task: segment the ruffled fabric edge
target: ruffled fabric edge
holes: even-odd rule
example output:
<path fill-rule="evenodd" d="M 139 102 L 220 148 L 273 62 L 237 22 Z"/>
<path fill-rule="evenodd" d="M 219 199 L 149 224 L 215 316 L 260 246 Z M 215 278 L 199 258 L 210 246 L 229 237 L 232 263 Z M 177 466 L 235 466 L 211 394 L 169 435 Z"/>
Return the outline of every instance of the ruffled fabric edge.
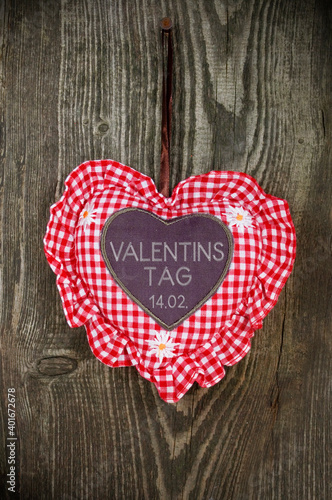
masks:
<path fill-rule="evenodd" d="M 261 328 L 263 319 L 273 307 L 292 269 L 295 258 L 296 237 L 287 201 L 266 194 L 254 179 L 247 174 L 227 171 L 223 172 L 214 171 L 189 178 L 179 183 L 173 191 L 171 198 L 164 198 L 157 190 L 151 178 L 113 160 L 88 161 L 76 168 L 65 180 L 66 189 L 60 200 L 51 207 L 44 243 L 45 254 L 51 268 L 57 276 L 56 280 L 68 324 L 72 327 L 85 326 L 92 351 L 100 361 L 110 366 L 135 366 L 141 375 L 155 384 L 162 399 L 168 402 L 178 402 L 196 380 L 201 387 L 210 387 L 220 381 L 225 375 L 224 366 L 232 366 L 243 358 L 250 349 L 250 340 L 256 330 Z M 99 309 L 77 274 L 75 262 L 74 234 L 79 214 L 88 200 L 98 191 L 117 183 L 132 191 L 150 202 L 152 210 L 156 205 L 172 207 L 207 201 L 214 202 L 229 197 L 233 203 L 244 204 L 263 226 L 262 237 L 264 244 L 260 260 L 260 266 L 254 278 L 256 282 L 234 315 L 213 339 L 193 352 L 181 355 L 157 369 L 147 371 L 132 341 L 123 333 L 106 323 Z M 186 200 L 186 184 L 198 180 L 209 186 L 209 179 L 220 176 L 220 189 L 207 188 L 204 199 Z M 98 349 L 98 333 L 110 336 L 106 351 Z M 279 232 L 281 236 L 278 247 L 273 237 Z M 246 185 L 246 189 L 238 189 L 239 180 Z"/>
<path fill-rule="evenodd" d="M 162 366 L 148 369 L 141 358 L 141 354 L 136 348 L 133 342 L 123 333 L 106 324 L 101 317 L 95 316 L 86 323 L 87 334 L 90 347 L 94 355 L 103 363 L 111 367 L 134 366 L 142 377 L 154 383 L 161 398 L 168 403 L 175 403 L 179 401 L 196 381 L 202 388 L 208 388 L 218 383 L 225 375 L 223 361 L 225 357 L 225 347 L 229 350 L 231 336 L 233 343 L 235 334 L 241 348 L 237 348 L 237 359 L 228 365 L 234 364 L 244 357 L 250 349 L 250 339 L 254 333 L 254 329 L 246 327 L 246 331 L 240 329 L 241 318 L 235 317 L 233 324 L 237 324 L 232 333 L 230 329 L 226 329 L 228 334 L 224 336 L 218 334 L 211 341 L 206 343 L 193 352 L 184 353 L 173 358 Z M 105 338 L 105 332 L 109 339 L 106 347 L 100 348 L 97 332 Z M 237 335 L 234 330 L 238 330 Z"/>
<path fill-rule="evenodd" d="M 193 352 L 184 353 L 173 358 L 159 367 L 148 369 L 141 358 L 141 354 L 136 348 L 134 344 L 125 333 L 121 332 L 105 322 L 102 316 L 95 316 L 86 323 L 87 334 L 90 347 L 94 355 L 102 362 L 111 367 L 134 366 L 142 377 L 155 384 L 161 398 L 168 403 L 175 403 L 179 401 L 196 381 L 203 388 L 208 388 L 218 383 L 226 374 L 224 366 L 232 366 L 240 361 L 249 351 L 251 347 L 251 339 L 254 335 L 255 331 L 262 328 L 262 319 L 256 319 L 253 323 L 248 315 L 248 304 L 244 301 L 236 312 L 221 331 L 217 333 L 211 341 L 204 344 Z M 106 347 L 101 347 L 98 337 L 105 339 L 105 332 L 109 339 Z"/>

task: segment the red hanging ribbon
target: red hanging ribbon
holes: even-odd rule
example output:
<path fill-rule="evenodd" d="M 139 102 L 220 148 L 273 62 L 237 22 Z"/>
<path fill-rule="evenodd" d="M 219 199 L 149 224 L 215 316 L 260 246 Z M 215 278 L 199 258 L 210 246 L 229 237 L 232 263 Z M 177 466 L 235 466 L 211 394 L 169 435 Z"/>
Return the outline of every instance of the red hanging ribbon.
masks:
<path fill-rule="evenodd" d="M 161 23 L 162 33 L 162 50 L 163 72 L 162 112 L 161 141 L 160 177 L 159 186 L 159 190 L 165 197 L 169 197 L 170 185 L 170 149 L 171 127 L 172 99 L 172 65 L 173 61 L 172 42 L 172 22 L 168 17 L 162 19 Z M 165 71 L 165 67 L 167 68 L 167 72 Z M 167 54 L 165 57 L 165 51 Z"/>

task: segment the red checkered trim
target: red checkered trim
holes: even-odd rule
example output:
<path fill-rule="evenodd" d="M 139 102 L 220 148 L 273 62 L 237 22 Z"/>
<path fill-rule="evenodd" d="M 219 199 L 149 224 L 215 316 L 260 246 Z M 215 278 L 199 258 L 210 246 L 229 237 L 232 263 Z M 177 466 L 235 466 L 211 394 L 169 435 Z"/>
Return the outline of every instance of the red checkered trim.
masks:
<path fill-rule="evenodd" d="M 196 380 L 204 388 L 217 383 L 225 374 L 224 366 L 236 364 L 250 350 L 250 340 L 255 330 L 261 328 L 263 319 L 274 305 L 292 269 L 295 257 L 296 237 L 287 202 L 266 194 L 252 177 L 242 173 L 212 171 L 207 174 L 190 177 L 176 186 L 170 198 L 166 198 L 158 192 L 152 179 L 127 166 L 111 160 L 85 162 L 74 170 L 67 179 L 65 192 L 59 201 L 50 208 L 51 215 L 44 240 L 45 253 L 50 266 L 57 276 L 57 283 L 67 321 L 71 327 L 85 325 L 90 346 L 93 352 L 100 361 L 112 367 L 135 365 L 141 375 L 155 384 L 162 398 L 168 402 L 177 402 Z M 150 211 L 163 218 L 168 219 L 194 213 L 210 213 L 230 226 L 234 240 L 234 255 L 228 274 L 217 291 L 202 307 L 169 333 L 171 342 L 176 344 L 173 357 L 159 359 L 151 350 L 149 343 L 162 328 L 123 292 L 111 277 L 106 267 L 99 248 L 101 230 L 107 219 L 115 212 L 126 207 L 138 207 Z"/>

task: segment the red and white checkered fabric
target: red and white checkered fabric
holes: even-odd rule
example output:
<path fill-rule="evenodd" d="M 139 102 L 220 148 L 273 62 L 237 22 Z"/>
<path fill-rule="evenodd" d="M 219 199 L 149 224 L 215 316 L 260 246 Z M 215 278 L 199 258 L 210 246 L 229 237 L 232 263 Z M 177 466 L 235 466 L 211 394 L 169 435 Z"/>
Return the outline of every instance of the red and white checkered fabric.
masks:
<path fill-rule="evenodd" d="M 67 321 L 72 328 L 85 325 L 91 350 L 101 362 L 113 367 L 134 365 L 141 375 L 155 384 L 162 399 L 168 402 L 177 402 L 188 390 L 195 381 L 202 387 L 212 386 L 222 379 L 225 373 L 224 365 L 231 366 L 243 358 L 250 348 L 250 340 L 255 330 L 261 328 L 262 320 L 273 307 L 292 269 L 295 257 L 295 232 L 287 202 L 266 194 L 252 177 L 243 173 L 214 171 L 186 179 L 176 186 L 170 198 L 166 198 L 158 192 L 152 179 L 127 166 L 111 160 L 85 162 L 74 170 L 66 180 L 66 189 L 60 200 L 50 208 L 51 215 L 44 240 L 45 255 L 56 277 Z M 104 223 L 114 212 L 127 207 L 138 207 L 152 212 L 162 218 L 169 219 L 193 213 L 209 213 L 230 226 L 234 241 L 234 254 L 228 274 L 216 292 L 202 307 L 169 333 L 176 346 L 173 357 L 160 361 L 149 345 L 158 332 L 166 332 L 124 293 L 112 278 L 106 267 L 100 251 L 100 236 Z M 83 228 L 82 219 L 90 209 L 92 222 Z M 251 223 L 241 225 L 240 219 Z M 236 212 L 242 214 L 236 219 Z"/>

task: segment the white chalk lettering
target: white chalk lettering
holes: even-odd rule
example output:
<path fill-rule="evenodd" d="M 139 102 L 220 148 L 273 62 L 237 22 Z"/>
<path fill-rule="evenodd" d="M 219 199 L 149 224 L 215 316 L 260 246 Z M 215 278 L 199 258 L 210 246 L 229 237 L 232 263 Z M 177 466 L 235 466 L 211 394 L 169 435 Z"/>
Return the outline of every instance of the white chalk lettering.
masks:
<path fill-rule="evenodd" d="M 137 262 L 167 262 L 171 261 L 176 262 L 188 262 L 192 260 L 194 262 L 200 262 L 205 259 L 210 262 L 213 260 L 218 262 L 225 259 L 222 242 L 203 242 L 197 241 L 191 242 L 187 241 L 170 243 L 159 241 L 155 241 L 148 243 L 141 241 L 136 243 L 131 242 L 127 243 L 123 241 L 118 246 L 111 241 L 110 244 L 111 252 L 116 262 L 123 261 L 133 257 Z"/>
<path fill-rule="evenodd" d="M 149 257 L 145 258 L 143 256 L 143 242 L 141 242 L 139 243 L 140 249 L 140 253 L 139 251 L 140 255 L 140 262 L 149 262 L 150 260 L 150 258 Z"/>
<path fill-rule="evenodd" d="M 125 242 L 121 242 L 121 243 L 118 254 L 116 252 L 113 245 L 113 243 L 111 240 L 110 245 L 112 250 L 116 261 L 118 262 L 119 259 L 121 254 L 124 243 Z"/>
<path fill-rule="evenodd" d="M 131 242 L 128 245 L 124 255 L 122 259 L 122 261 L 125 261 L 127 257 L 133 257 L 137 260 L 135 261 L 139 261 L 139 259 L 133 246 Z"/>
<path fill-rule="evenodd" d="M 193 243 L 189 242 L 178 242 L 179 246 L 183 246 L 183 259 L 186 263 L 187 259 L 187 247 L 191 245 Z"/>
<path fill-rule="evenodd" d="M 155 256 L 159 253 L 161 253 L 161 248 L 159 248 L 157 247 L 162 245 L 162 242 L 152 242 L 152 261 L 155 262 L 162 262 L 162 258 Z"/>
<path fill-rule="evenodd" d="M 175 262 L 177 262 L 177 243 L 174 243 L 174 254 L 166 242 L 164 244 L 164 262 L 168 261 L 167 260 L 167 250 L 172 257 Z"/>
<path fill-rule="evenodd" d="M 183 271 L 190 272 L 190 269 L 187 267 L 181 267 L 177 270 L 176 275 L 176 279 L 178 284 L 182 286 L 186 286 L 190 283 L 192 279 L 192 275 L 190 274 L 182 274 L 182 276 L 180 276 L 180 273 L 183 273 Z M 184 279 L 187 281 L 182 281 Z"/>
<path fill-rule="evenodd" d="M 223 247 L 223 243 L 221 242 L 217 242 L 215 243 L 214 244 L 214 251 L 220 254 L 220 255 L 218 258 L 214 253 L 213 258 L 215 261 L 219 261 L 223 260 L 225 256 L 223 251 L 217 247 Z"/>
<path fill-rule="evenodd" d="M 164 270 L 158 283 L 158 286 L 160 286 L 163 281 L 170 281 L 173 287 L 175 283 L 173 279 L 167 266 L 164 269 Z"/>
<path fill-rule="evenodd" d="M 144 267 L 144 270 L 148 270 L 149 272 L 149 286 L 152 286 L 152 271 L 156 270 L 158 268 L 154 267 Z"/>
<path fill-rule="evenodd" d="M 211 242 L 208 242 L 208 251 L 205 250 L 203 246 L 200 242 L 198 242 L 197 255 L 199 263 L 201 259 L 201 250 L 205 256 L 208 260 L 209 261 L 211 261 Z"/>

